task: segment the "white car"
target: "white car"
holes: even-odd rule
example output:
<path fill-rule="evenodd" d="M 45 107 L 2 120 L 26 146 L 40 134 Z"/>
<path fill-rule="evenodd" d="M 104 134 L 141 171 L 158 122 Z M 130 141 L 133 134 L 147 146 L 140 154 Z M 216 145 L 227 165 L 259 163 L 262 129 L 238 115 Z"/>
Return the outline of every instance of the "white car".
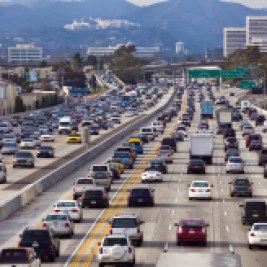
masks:
<path fill-rule="evenodd" d="M 267 223 L 254 223 L 251 228 L 248 232 L 247 234 L 248 242 L 249 249 L 252 249 L 254 245 L 255 246 L 267 246 Z"/>
<path fill-rule="evenodd" d="M 254 132 L 254 128 L 250 125 L 244 125 L 243 130 L 242 136 L 244 137 L 250 134 L 253 134 Z"/>
<path fill-rule="evenodd" d="M 126 110 L 125 115 L 125 117 L 133 117 L 134 115 L 134 111 L 132 110 Z"/>
<path fill-rule="evenodd" d="M 122 234 L 115 234 L 113 235 L 106 235 L 103 240 L 99 245 L 98 257 L 99 267 L 102 267 L 108 264 L 116 265 L 117 264 L 124 264 L 124 265 L 133 267 L 135 264 L 135 249 L 131 244 L 129 239 L 126 235 Z"/>
<path fill-rule="evenodd" d="M 7 144 L 5 143 L 10 143 L 14 144 L 12 143 L 17 143 L 17 139 L 16 135 L 12 134 L 6 134 L 3 136 L 2 143 Z"/>
<path fill-rule="evenodd" d="M 36 147 L 36 141 L 34 139 L 30 138 L 26 138 L 22 140 L 19 146 L 21 147 L 19 148 L 26 149 L 35 149 Z"/>
<path fill-rule="evenodd" d="M 177 133 L 178 131 L 183 133 L 184 136 L 187 137 L 187 131 L 186 126 L 182 125 L 178 125 L 176 128 Z"/>
<path fill-rule="evenodd" d="M 59 213 L 57 212 L 62 212 L 69 215 L 72 221 L 79 222 L 81 222 L 83 218 L 83 213 L 82 209 L 76 200 L 59 200 L 54 206 L 54 212 Z"/>
<path fill-rule="evenodd" d="M 55 138 L 53 134 L 49 133 L 43 133 L 45 134 L 41 134 L 40 139 L 41 141 L 48 142 L 54 142 L 55 140 Z"/>
<path fill-rule="evenodd" d="M 161 182 L 163 181 L 163 177 L 161 172 L 158 171 L 151 168 L 147 168 L 142 174 L 141 178 L 141 182 L 143 183 L 150 182 Z"/>
<path fill-rule="evenodd" d="M 160 121 L 153 121 L 151 124 L 151 126 L 155 129 L 156 129 L 157 132 L 162 133 L 164 132 L 164 127 L 162 122 Z"/>
<path fill-rule="evenodd" d="M 189 200 L 196 199 L 212 199 L 212 191 L 213 185 L 211 184 L 207 181 L 193 181 L 189 187 Z"/>
<path fill-rule="evenodd" d="M 142 134 L 146 135 L 147 139 L 150 141 L 154 140 L 155 138 L 154 132 L 152 127 L 142 127 L 140 130 L 140 134 Z"/>
<path fill-rule="evenodd" d="M 237 156 L 232 156 L 230 157 L 229 157 L 227 162 L 226 165 L 226 173 L 244 173 L 244 162 L 241 157 Z"/>
<path fill-rule="evenodd" d="M 42 227 L 45 228 L 50 227 L 48 228 L 52 229 L 56 236 L 65 236 L 72 237 L 74 233 L 74 224 L 71 220 L 69 215 L 62 212 L 58 212 L 60 213 L 55 213 L 49 214 L 43 219 L 43 223 Z"/>

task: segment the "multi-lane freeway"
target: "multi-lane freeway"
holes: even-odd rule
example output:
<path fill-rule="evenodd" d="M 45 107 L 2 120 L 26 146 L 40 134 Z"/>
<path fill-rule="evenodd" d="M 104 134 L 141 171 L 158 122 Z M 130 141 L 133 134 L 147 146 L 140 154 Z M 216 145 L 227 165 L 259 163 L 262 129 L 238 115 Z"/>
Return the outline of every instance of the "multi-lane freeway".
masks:
<path fill-rule="evenodd" d="M 247 235 L 248 227 L 242 225 L 240 216 L 241 212 L 239 205 L 243 198 L 230 197 L 229 188 L 229 182 L 235 177 L 248 177 L 253 183 L 253 197 L 266 199 L 267 193 L 267 181 L 263 179 L 263 168 L 257 165 L 257 152 L 248 150 L 245 146 L 245 140 L 239 128 L 239 122 L 234 122 L 233 126 L 236 131 L 240 146 L 240 153 L 245 163 L 245 174 L 226 174 L 225 165 L 224 138 L 220 135 L 214 135 L 214 144 L 213 165 L 206 165 L 206 174 L 187 174 L 187 166 L 189 159 L 189 139 L 191 134 L 196 132 L 200 120 L 200 104 L 196 102 L 196 110 L 191 125 L 188 129 L 188 135 L 183 142 L 178 142 L 178 149 L 174 156 L 173 163 L 168 164 L 168 173 L 163 175 L 164 183 L 155 183 L 150 185 L 155 189 L 155 207 L 149 207 L 131 208 L 127 207 L 127 190 L 133 186 L 140 183 L 141 175 L 151 158 L 157 157 L 157 151 L 163 136 L 169 136 L 174 130 L 180 115 L 186 111 L 187 90 L 185 92 L 180 112 L 167 126 L 163 134 L 158 136 L 155 140 L 144 145 L 144 155 L 138 155 L 134 170 L 125 170 L 122 179 L 114 181 L 110 195 L 111 206 L 106 209 L 84 209 L 84 220 L 80 223 L 75 225 L 75 235 L 70 239 L 61 239 L 60 255 L 54 263 L 41 263 L 45 266 L 98 266 L 97 256 L 98 244 L 109 231 L 110 227 L 109 223 L 116 214 L 123 213 L 137 213 L 144 222 L 141 227 L 144 234 L 144 244 L 136 249 L 136 266 L 155 266 L 162 251 L 169 252 L 178 252 L 184 254 L 191 252 L 202 253 L 233 253 L 240 254 L 243 266 L 266 266 L 267 257 L 264 248 L 248 249 Z M 86 176 L 90 165 L 104 163 L 112 156 L 114 149 L 129 138 L 132 134 L 115 144 L 104 153 L 96 156 L 94 160 L 73 173 L 40 195 L 30 204 L 0 223 L 0 231 L 1 247 L 16 246 L 19 240 L 19 235 L 26 226 L 41 226 L 41 221 L 52 209 L 54 203 L 60 199 L 72 199 L 72 183 L 77 177 Z M 174 224 L 182 218 L 202 218 L 209 223 L 208 232 L 208 242 L 206 247 L 195 245 L 176 245 L 176 228 Z M 212 192 L 212 200 L 188 200 L 188 185 L 194 180 L 206 180 L 214 185 Z M 229 89 L 213 92 L 216 97 L 224 94 L 227 98 L 230 92 L 235 92 L 236 97 L 228 98 L 232 104 L 236 102 L 238 96 L 244 94 L 236 89 Z M 216 134 L 217 121 L 213 119 L 208 121 L 211 129 Z M 3 185 L 1 196 L 4 200 L 12 192 L 3 190 L 7 185 Z M 70 152 L 65 143 L 59 141 L 58 148 Z M 261 132 L 263 126 L 256 126 L 254 132 Z M 267 142 L 265 134 L 263 134 L 263 144 Z M 18 180 L 17 174 L 11 177 Z"/>

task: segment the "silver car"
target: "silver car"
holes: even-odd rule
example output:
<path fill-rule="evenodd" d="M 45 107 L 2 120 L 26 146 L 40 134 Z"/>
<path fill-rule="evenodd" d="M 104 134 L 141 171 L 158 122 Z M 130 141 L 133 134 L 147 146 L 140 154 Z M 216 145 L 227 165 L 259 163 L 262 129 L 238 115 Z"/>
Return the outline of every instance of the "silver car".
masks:
<path fill-rule="evenodd" d="M 229 157 L 227 162 L 226 165 L 226 173 L 244 173 L 244 162 L 241 157 L 237 156 L 232 156 L 230 157 Z"/>
<path fill-rule="evenodd" d="M 1 151 L 2 154 L 11 155 L 15 154 L 18 150 L 18 146 L 17 143 L 4 143 L 2 148 Z"/>

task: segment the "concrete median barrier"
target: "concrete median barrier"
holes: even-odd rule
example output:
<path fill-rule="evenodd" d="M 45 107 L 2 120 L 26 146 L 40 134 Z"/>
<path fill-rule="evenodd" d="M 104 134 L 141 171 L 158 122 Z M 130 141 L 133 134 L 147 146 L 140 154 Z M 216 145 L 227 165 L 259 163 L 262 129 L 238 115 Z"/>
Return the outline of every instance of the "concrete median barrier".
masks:
<path fill-rule="evenodd" d="M 147 115 L 142 117 L 138 120 L 129 125 L 115 133 L 108 138 L 97 144 L 88 150 L 59 167 L 43 177 L 42 177 L 35 182 L 29 185 L 17 192 L 18 193 L 0 204 L 0 220 L 3 220 L 7 218 L 12 214 L 22 207 L 28 204 L 33 200 L 41 193 L 57 183 L 62 180 L 67 176 L 83 165 L 88 164 L 91 160 L 95 158 L 95 155 L 103 152 L 109 148 L 115 143 L 121 140 L 132 132 L 139 128 L 144 124 L 152 119 L 159 114 L 170 105 L 171 102 L 175 93 L 175 90 L 173 90 L 166 102 L 161 107 Z"/>

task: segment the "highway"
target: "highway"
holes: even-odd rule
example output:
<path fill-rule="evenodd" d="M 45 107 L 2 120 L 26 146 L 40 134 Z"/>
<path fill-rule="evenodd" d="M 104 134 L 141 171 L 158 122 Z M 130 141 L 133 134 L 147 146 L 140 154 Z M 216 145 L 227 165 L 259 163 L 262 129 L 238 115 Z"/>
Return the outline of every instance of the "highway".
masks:
<path fill-rule="evenodd" d="M 61 256 L 53 263 L 44 263 L 43 266 L 98 266 L 95 255 L 98 248 L 97 244 L 109 230 L 108 223 L 113 216 L 121 212 L 136 212 L 145 223 L 141 226 L 144 233 L 144 242 L 142 247 L 136 249 L 136 266 L 155 266 L 160 253 L 164 250 L 183 253 L 194 252 L 229 253 L 233 251 L 241 256 L 243 267 L 266 267 L 267 257 L 265 249 L 257 248 L 251 251 L 248 248 L 246 234 L 249 227 L 241 225 L 239 204 L 243 198 L 230 198 L 229 193 L 229 183 L 233 177 L 244 175 L 240 174 L 234 175 L 225 173 L 223 136 L 215 135 L 214 140 L 215 147 L 213 160 L 213 164 L 208 166 L 205 175 L 186 174 L 186 168 L 189 157 L 189 137 L 185 138 L 184 142 L 178 142 L 178 151 L 174 155 L 174 162 L 168 165 L 168 174 L 164 175 L 164 183 L 150 184 L 155 190 L 155 207 L 137 208 L 126 208 L 127 189 L 140 182 L 140 174 L 146 167 L 149 159 L 156 156 L 156 150 L 163 136 L 160 136 L 154 141 L 144 146 L 144 155 L 139 155 L 133 171 L 127 169 L 120 180 L 116 180 L 112 187 L 110 197 L 112 204 L 107 210 L 97 209 L 85 209 L 83 222 L 75 225 L 75 234 L 72 239 L 61 239 Z M 89 165 L 83 167 L 39 196 L 36 200 L 16 213 L 8 219 L 0 222 L 0 231 L 1 247 L 13 246 L 17 244 L 19 235 L 26 225 L 40 225 L 42 219 L 52 208 L 53 203 L 57 200 L 71 198 L 72 194 L 71 186 L 76 177 L 85 175 L 90 165 L 104 162 L 111 156 L 113 151 L 119 144 L 115 144 L 102 155 L 98 155 Z M 174 223 L 179 221 L 180 218 L 200 217 L 210 224 L 208 231 L 208 247 L 190 245 L 177 247 L 175 240 L 175 230 Z M 249 152 L 239 129 L 239 123 L 234 122 L 234 127 L 237 132 L 242 157 L 245 161 L 245 176 L 250 178 L 253 182 L 253 193 L 255 198 L 267 198 L 267 180 L 263 180 L 263 169 L 257 165 L 257 153 L 253 151 Z M 214 185 L 212 201 L 194 200 L 188 201 L 188 184 L 193 180 L 203 180 L 207 180 Z M 188 134 L 195 133 L 200 119 L 200 105 L 196 101 L 196 112 Z M 177 118 L 167 125 L 164 135 L 168 136 L 177 124 Z M 228 89 L 214 94 L 227 96 L 231 91 L 237 92 L 237 89 Z M 215 120 L 210 120 L 210 127 L 215 133 L 217 125 Z M 261 132 L 262 126 L 257 126 L 255 132 Z M 184 97 L 182 112 L 187 105 Z M 266 133 L 263 139 L 265 146 L 267 143 Z M 237 98 L 231 97 L 231 103 L 235 102 Z"/>

